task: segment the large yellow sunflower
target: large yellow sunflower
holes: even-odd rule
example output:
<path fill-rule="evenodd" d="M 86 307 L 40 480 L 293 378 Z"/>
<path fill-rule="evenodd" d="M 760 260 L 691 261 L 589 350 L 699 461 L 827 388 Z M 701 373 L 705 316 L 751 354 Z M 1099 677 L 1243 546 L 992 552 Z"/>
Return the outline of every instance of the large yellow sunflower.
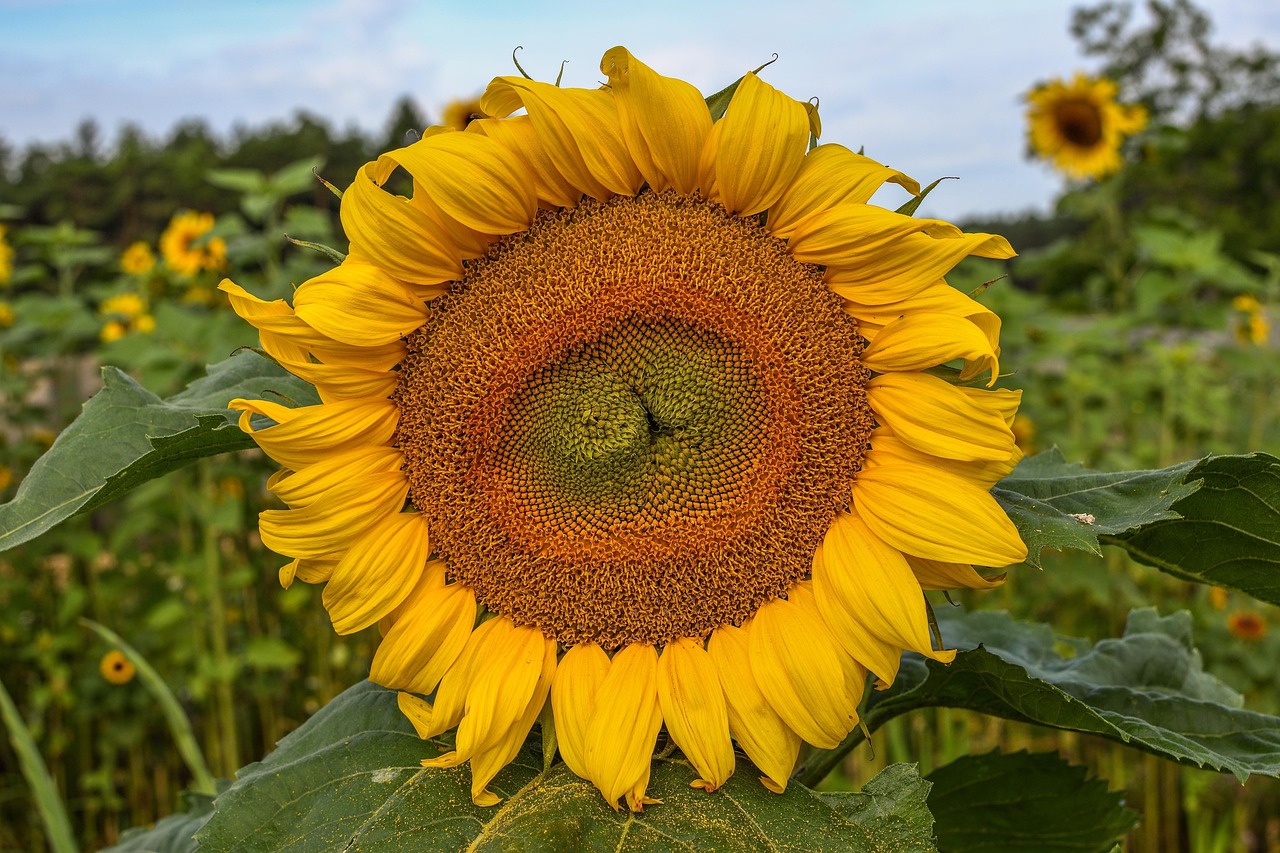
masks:
<path fill-rule="evenodd" d="M 1033 152 L 1070 177 L 1079 178 L 1101 178 L 1118 170 L 1122 164 L 1120 149 L 1125 138 L 1142 130 L 1147 122 L 1147 111 L 1140 105 L 1126 105 L 1116 102 L 1117 88 L 1113 81 L 1104 77 L 1092 78 L 1078 72 L 1070 82 L 1057 78 L 1032 90 L 1026 97 L 1029 105 L 1027 113 L 1029 143 Z"/>
<path fill-rule="evenodd" d="M 422 762 L 436 768 L 471 762 L 474 802 L 496 803 L 488 783 L 512 759 L 549 700 L 562 759 L 617 807 L 643 808 L 655 743 L 663 726 L 697 771 L 693 785 L 714 791 L 734 772 L 734 740 L 777 792 L 785 788 L 802 742 L 833 748 L 852 730 L 868 673 L 892 683 L 904 648 L 946 662 L 955 654 L 932 644 L 924 590 L 996 585 L 973 569 L 1022 561 L 1026 548 L 988 491 L 1020 458 L 1010 427 L 1020 395 L 969 384 L 997 367 L 999 319 L 941 279 L 963 256 L 1010 257 L 1007 241 L 867 204 L 885 181 L 919 192 L 915 180 L 836 144 L 809 148 L 813 111 L 748 73 L 718 122 L 693 85 L 660 75 L 619 46 L 602 58 L 603 89 L 569 89 L 514 76 L 493 79 L 465 133 L 440 129 L 363 167 L 341 201 L 341 218 L 352 247 L 344 264 L 297 287 L 293 303 L 259 300 L 228 280 L 222 284 L 237 312 L 260 330 L 263 349 L 319 390 L 321 405 L 293 408 L 269 401 L 235 399 L 241 425 L 283 469 L 268 484 L 287 507 L 262 513 L 262 541 L 291 560 L 280 579 L 326 583 L 323 599 L 339 634 L 378 624 L 383 634 L 370 679 L 400 691 L 400 706 L 424 739 L 457 729 L 453 750 Z M 412 198 L 394 197 L 381 188 L 398 167 L 413 177 Z"/>

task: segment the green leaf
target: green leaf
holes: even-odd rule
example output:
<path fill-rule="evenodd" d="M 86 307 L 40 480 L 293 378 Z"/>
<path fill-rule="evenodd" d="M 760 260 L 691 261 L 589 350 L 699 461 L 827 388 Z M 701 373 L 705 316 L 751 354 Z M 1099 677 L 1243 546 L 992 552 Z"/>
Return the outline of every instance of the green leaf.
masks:
<path fill-rule="evenodd" d="M 1006 853 L 1090 853 L 1108 850 L 1138 822 L 1138 813 L 1124 807 L 1122 793 L 1111 793 L 1103 780 L 1086 780 L 1086 769 L 1071 765 L 1054 753 L 1031 754 L 1025 751 L 1007 755 L 995 751 L 979 756 L 965 756 L 932 772 L 927 778 L 932 784 L 927 804 L 935 819 L 939 850 L 943 853 L 985 853 L 996 850 Z"/>
<path fill-rule="evenodd" d="M 1074 549 L 1100 554 L 1099 535 L 1116 534 L 1178 516 L 1172 505 L 1199 489 L 1199 482 L 1191 472 L 1198 464 L 1195 460 L 1155 471 L 1094 472 L 1077 463 L 1067 463 L 1057 448 L 1023 459 L 1010 475 L 1000 482 L 992 492 L 1016 526 L 1028 548 L 1027 563 L 1038 568 L 1042 549 Z"/>
<path fill-rule="evenodd" d="M 664 801 L 637 815 L 610 809 L 594 786 L 576 777 L 560 762 L 544 772 L 535 737 L 489 787 L 505 800 L 496 807 L 480 808 L 470 802 L 470 769 L 437 770 L 420 767 L 420 759 L 437 754 L 432 744 L 419 739 L 396 707 L 396 693 L 365 682 L 343 693 L 260 762 L 243 769 L 234 785 L 217 799 L 215 813 L 198 835 L 201 853 L 250 849 L 281 851 L 443 851 L 568 850 L 665 851 L 675 848 L 716 850 L 813 849 L 931 851 L 932 822 L 923 803 L 928 787 L 911 768 L 890 768 L 860 795 L 818 794 L 795 784 L 781 797 L 765 790 L 745 760 L 727 784 L 711 795 L 688 785 L 697 775 L 684 760 L 656 760 L 647 793 Z"/>
<path fill-rule="evenodd" d="M 954 176 L 945 176 L 934 181 L 923 189 L 919 194 L 910 199 L 898 208 L 895 212 L 907 216 L 913 216 L 923 201 L 942 181 L 950 179 L 959 179 Z"/>
<path fill-rule="evenodd" d="M 1198 490 L 1179 499 L 1172 507 L 1175 516 L 1143 525 L 1137 529 L 1103 537 L 1102 541 L 1125 548 L 1136 560 L 1157 567 L 1181 579 L 1232 588 L 1274 604 L 1280 604 L 1280 459 L 1261 452 L 1248 455 L 1209 457 L 1199 462 L 1186 478 L 1203 480 Z"/>
<path fill-rule="evenodd" d="M 100 853 L 194 853 L 197 849 L 195 834 L 213 814 L 214 797 L 184 791 L 185 807 L 184 811 L 167 816 L 149 828 L 134 828 L 123 832 L 117 845 L 105 849 Z"/>
<path fill-rule="evenodd" d="M 246 194 L 263 192 L 267 185 L 267 180 L 263 173 L 257 170 L 244 168 L 211 169 L 206 175 L 207 181 L 214 186 Z"/>
<path fill-rule="evenodd" d="M 60 434 L 50 449 L 36 462 L 10 502 L 0 506 L 0 552 L 38 536 L 73 515 L 93 509 L 115 499 L 140 484 L 170 472 L 199 458 L 253 447 L 253 441 L 235 426 L 236 415 L 225 407 L 232 398 L 282 395 L 303 404 L 317 402 L 314 389 L 253 352 L 245 351 L 209 368 L 208 374 L 175 396 L 163 400 L 114 367 L 103 368 L 104 388 L 84 405 L 81 415 Z"/>
<path fill-rule="evenodd" d="M 866 723 L 874 729 L 892 717 L 917 708 L 939 706 L 971 709 L 1004 718 L 1100 735 L 1188 765 L 1230 771 L 1243 781 L 1252 773 L 1280 777 L 1280 718 L 1241 709 L 1241 697 L 1205 671 L 1191 640 L 1191 616 L 1185 611 L 1160 618 L 1152 608 L 1132 611 L 1123 637 L 1095 643 L 1055 636 L 1045 624 L 1016 622 L 1005 612 L 937 613 L 945 644 L 961 650 L 952 664 L 944 665 L 912 655 L 905 656 L 898 680 L 889 690 L 872 696 Z"/>

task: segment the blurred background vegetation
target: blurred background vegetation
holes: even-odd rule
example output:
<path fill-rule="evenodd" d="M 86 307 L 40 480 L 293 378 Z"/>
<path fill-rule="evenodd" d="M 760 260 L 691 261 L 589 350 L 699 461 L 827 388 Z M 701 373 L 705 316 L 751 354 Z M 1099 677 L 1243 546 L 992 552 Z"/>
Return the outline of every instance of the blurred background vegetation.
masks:
<path fill-rule="evenodd" d="M 961 223 L 966 229 L 1004 233 L 1022 254 L 1011 262 L 967 261 L 949 280 L 1002 315 L 1004 385 L 1025 391 L 1016 431 L 1028 453 L 1058 445 L 1068 458 L 1102 469 L 1150 468 L 1212 453 L 1280 452 L 1276 315 L 1280 299 L 1280 57 L 1261 48 L 1245 50 L 1214 44 L 1209 18 L 1186 0 L 1150 3 L 1146 17 L 1113 2 L 1076 11 L 1070 25 L 1087 61 L 1150 111 L 1149 128 L 1129 141 L 1123 170 L 1100 181 L 1067 183 L 1052 212 Z M 373 636 L 334 637 L 316 589 L 301 583 L 281 592 L 274 569 L 284 561 L 263 550 L 255 529 L 272 466 L 256 451 L 194 465 L 0 557 L 0 675 L 33 733 L 88 849 L 112 842 L 125 827 L 149 823 L 171 811 L 190 780 L 155 701 L 111 649 L 77 621 L 85 616 L 111 627 L 140 651 L 170 684 L 188 713 L 215 775 L 228 778 L 346 687 L 367 675 Z M 432 122 L 408 97 L 397 104 L 380 139 L 335 129 L 313 114 L 219 138 L 199 123 L 184 123 L 161 141 L 127 128 L 111 141 L 86 122 L 71 142 L 16 151 L 0 141 L 0 502 L 11 498 L 24 473 L 100 384 L 99 366 L 116 364 L 165 397 L 256 337 L 215 292 L 224 274 L 262 298 L 276 298 L 331 264 L 325 256 L 292 241 L 342 245 L 335 199 L 312 170 L 342 187 L 361 165 Z M 877 739 L 875 756 L 855 754 L 830 784 L 859 784 L 889 762 L 920 761 L 922 772 L 993 746 L 1058 750 L 1127 792 L 1144 821 L 1125 842 L 1129 850 L 1280 851 L 1280 784 L 1262 778 L 1242 787 L 1231 778 L 1179 767 L 1092 739 L 941 710 L 892 721 Z M 1212 588 L 1182 584 L 1110 552 L 1103 559 L 1051 554 L 1044 571 L 1014 570 L 1006 587 L 965 602 L 1047 622 L 1058 632 L 1095 639 L 1119 634 L 1129 609 L 1154 602 L 1162 612 L 1190 609 L 1207 669 L 1243 693 L 1250 708 L 1280 714 L 1277 609 Z M 43 835 L 8 742 L 0 744 L 0 852 L 41 849 Z"/>

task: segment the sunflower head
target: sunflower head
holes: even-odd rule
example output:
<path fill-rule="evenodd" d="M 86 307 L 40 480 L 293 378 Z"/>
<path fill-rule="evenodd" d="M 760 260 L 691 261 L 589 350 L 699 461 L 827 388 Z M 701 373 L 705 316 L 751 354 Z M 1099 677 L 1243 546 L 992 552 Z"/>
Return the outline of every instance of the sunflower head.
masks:
<path fill-rule="evenodd" d="M 215 222 L 213 213 L 185 211 L 174 215 L 159 241 L 160 252 L 167 266 L 181 276 L 190 277 L 206 270 L 218 271 L 226 267 L 226 241 L 220 237 L 203 238 L 213 229 Z"/>
<path fill-rule="evenodd" d="M 1070 82 L 1057 78 L 1032 90 L 1027 96 L 1028 106 L 1027 116 L 1029 145 L 1034 155 L 1048 161 L 1057 169 L 1072 178 L 1101 178 L 1118 170 L 1121 165 L 1120 148 L 1126 137 L 1143 130 L 1147 122 L 1147 111 L 1140 105 L 1118 104 L 1116 83 L 1105 77 L 1091 78 L 1078 72 Z"/>
<path fill-rule="evenodd" d="M 130 275 L 143 275 L 151 271 L 155 265 L 155 257 L 149 245 L 144 241 L 137 241 L 129 245 L 120 257 L 120 266 L 122 271 Z"/>
<path fill-rule="evenodd" d="M 114 685 L 123 685 L 132 680 L 136 673 L 135 665 L 119 649 L 113 649 L 105 654 L 100 660 L 99 669 L 100 673 L 105 680 Z"/>
<path fill-rule="evenodd" d="M 228 280 L 221 285 L 238 313 L 258 328 L 265 352 L 318 389 L 321 405 L 293 409 L 267 400 L 233 400 L 243 427 L 282 468 L 267 484 L 283 504 L 259 519 L 264 544 L 289 558 L 280 581 L 326 583 L 323 600 L 340 634 L 377 624 L 383 633 L 370 678 L 399 692 L 399 706 L 425 739 L 454 730 L 454 749 L 422 762 L 437 768 L 471 762 L 475 803 L 497 802 L 489 787 L 549 702 L 562 758 L 575 773 L 594 782 L 611 805 L 643 809 L 654 743 L 663 727 L 697 770 L 692 785 L 714 791 L 733 773 L 735 739 L 776 792 L 785 788 L 802 742 L 832 748 L 854 727 L 867 676 L 892 683 L 904 649 L 949 662 L 955 652 L 933 645 L 924 590 L 997 585 L 972 567 L 1018 563 L 1027 551 L 988 491 L 1021 458 L 1011 429 L 1020 395 L 990 388 L 997 376 L 999 319 L 941 279 L 964 256 L 1010 257 L 1004 238 L 895 214 L 868 201 L 887 182 L 918 193 L 914 179 L 839 145 L 808 146 L 818 127 L 813 109 L 748 73 L 720 118 L 691 84 L 659 74 L 619 47 L 603 57 L 604 88 L 574 90 L 515 76 L 494 78 L 464 132 L 438 131 L 364 166 L 342 198 L 341 219 L 352 246 L 344 264 L 299 286 L 292 304 L 259 300 Z M 382 188 L 397 169 L 412 177 L 413 197 L 395 197 Z"/>

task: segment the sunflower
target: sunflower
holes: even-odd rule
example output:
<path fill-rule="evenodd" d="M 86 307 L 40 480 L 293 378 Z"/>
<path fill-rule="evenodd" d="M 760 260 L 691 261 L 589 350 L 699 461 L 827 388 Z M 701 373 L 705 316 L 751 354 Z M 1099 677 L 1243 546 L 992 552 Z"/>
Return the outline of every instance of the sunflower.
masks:
<path fill-rule="evenodd" d="M 1027 96 L 1029 106 L 1027 114 L 1030 147 L 1034 154 L 1051 162 L 1054 167 L 1073 178 L 1101 178 L 1118 170 L 1122 163 L 1119 151 L 1125 138 L 1143 129 L 1147 122 L 1147 111 L 1140 105 L 1125 105 L 1116 102 L 1117 86 L 1111 79 L 1091 78 L 1078 72 L 1069 83 L 1057 78 L 1032 90 Z"/>
<path fill-rule="evenodd" d="M 13 269 L 13 259 L 14 253 L 13 249 L 7 241 L 7 228 L 2 224 L 0 224 L 0 286 L 8 286 L 11 280 Z"/>
<path fill-rule="evenodd" d="M 186 211 L 174 215 L 159 241 L 160 252 L 165 262 L 172 270 L 180 275 L 189 277 L 194 276 L 203 270 L 222 270 L 226 265 L 226 245 L 222 237 L 216 237 L 200 240 L 214 228 L 214 217 L 212 213 Z"/>
<path fill-rule="evenodd" d="M 155 257 L 149 245 L 143 241 L 136 241 L 128 246 L 122 254 L 120 260 L 120 266 L 123 272 L 130 275 L 143 275 L 152 270 L 155 265 Z"/>
<path fill-rule="evenodd" d="M 118 649 L 113 649 L 105 654 L 100 661 L 99 667 L 100 673 L 105 680 L 114 685 L 123 685 L 132 680 L 136 673 L 136 669 L 133 663 Z"/>
<path fill-rule="evenodd" d="M 511 760 L 548 702 L 561 755 L 571 771 L 595 783 L 611 806 L 642 810 L 657 736 L 664 729 L 697 771 L 692 785 L 714 791 L 735 771 L 734 740 L 778 793 L 786 787 L 802 742 L 833 748 L 853 729 L 868 673 L 889 685 L 905 649 L 945 663 L 956 653 L 933 645 L 924 590 L 996 586 L 971 566 L 1018 563 L 1027 549 L 988 491 L 1020 458 L 1011 428 L 1019 393 L 973 386 L 997 371 L 999 318 L 941 279 L 964 256 L 1011 257 L 1005 239 L 897 214 L 867 202 L 886 181 L 918 193 L 915 180 L 839 145 L 808 146 L 819 125 L 811 107 L 746 74 L 718 122 L 694 86 L 656 73 L 619 46 L 602 58 L 603 89 L 566 89 L 516 76 L 493 79 L 465 133 L 432 128 L 422 140 L 365 164 L 341 200 L 350 253 L 341 265 L 300 285 L 292 303 L 262 300 L 224 280 L 234 310 L 259 329 L 264 351 L 319 390 L 321 404 L 291 408 L 274 401 L 235 399 L 241 425 L 282 468 L 267 484 L 286 507 L 261 513 L 263 543 L 289 559 L 280 580 L 325 583 L 323 601 L 339 634 L 380 626 L 370 679 L 399 692 L 399 706 L 424 739 L 456 729 L 453 750 L 422 762 L 431 768 L 471 763 L 473 801 L 496 804 L 489 782 Z M 381 188 L 398 167 L 413 177 L 412 198 L 395 197 Z"/>

